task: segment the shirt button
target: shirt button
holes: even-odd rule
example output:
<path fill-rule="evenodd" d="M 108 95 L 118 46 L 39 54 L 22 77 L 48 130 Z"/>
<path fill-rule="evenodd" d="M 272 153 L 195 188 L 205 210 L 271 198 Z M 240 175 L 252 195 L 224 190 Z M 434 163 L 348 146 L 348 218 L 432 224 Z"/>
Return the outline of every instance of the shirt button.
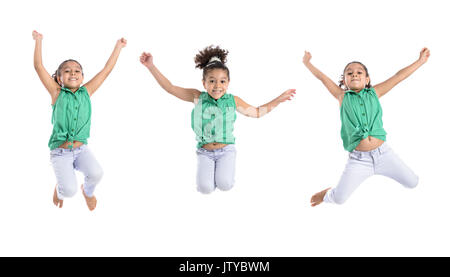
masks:
<path fill-rule="evenodd" d="M 76 118 L 73 119 L 76 120 Z"/>
<path fill-rule="evenodd" d="M 360 106 L 363 106 L 363 103 L 361 103 Z"/>
<path fill-rule="evenodd" d="M 362 116 L 365 116 L 365 113 L 362 113 Z"/>

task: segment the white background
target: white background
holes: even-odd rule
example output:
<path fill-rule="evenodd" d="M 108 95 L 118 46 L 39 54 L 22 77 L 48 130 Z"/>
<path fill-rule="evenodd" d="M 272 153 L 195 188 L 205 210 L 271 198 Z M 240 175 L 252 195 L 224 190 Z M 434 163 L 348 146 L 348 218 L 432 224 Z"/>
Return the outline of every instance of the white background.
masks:
<path fill-rule="evenodd" d="M 128 1 L 10 1 L 1 8 L 0 78 L 2 84 L 0 106 L 0 256 L 450 256 L 450 243 L 448 161 L 449 154 L 448 93 L 449 54 L 448 29 L 450 22 L 444 1 Z M 416 60 L 424 45 L 431 50 L 430 61 L 381 99 L 388 142 L 395 151 L 420 177 L 419 186 L 411 191 L 383 176 L 370 177 L 343 206 L 324 204 L 311 209 L 309 201 L 312 194 L 337 183 L 347 160 L 341 141 L 338 103 L 302 64 L 304 49 L 312 53 L 312 63 L 337 82 L 347 62 L 358 60 L 366 64 L 374 84 L 381 82 Z M 150 51 L 158 68 L 176 85 L 201 89 L 201 71 L 194 68 L 193 58 L 199 50 L 212 44 L 228 49 L 231 78 L 229 92 L 256 106 L 266 103 L 289 88 L 297 88 L 297 96 L 261 119 L 247 118 L 239 114 L 235 126 L 237 157 L 236 183 L 232 191 L 201 195 L 195 186 L 196 161 L 194 134 L 190 127 L 190 113 L 194 106 L 164 92 L 137 59 L 143 51 Z M 102 69 L 118 38 L 125 37 L 128 41 L 112 73 L 92 98 L 93 114 L 89 144 L 106 173 L 96 191 L 98 206 L 94 212 L 88 211 L 81 193 L 65 201 L 62 210 L 52 204 L 55 177 L 49 159 L 48 139 L 52 131 L 50 97 L 33 69 L 33 29 L 43 33 L 43 64 L 51 74 L 64 59 L 74 58 L 83 65 L 86 82 Z"/>

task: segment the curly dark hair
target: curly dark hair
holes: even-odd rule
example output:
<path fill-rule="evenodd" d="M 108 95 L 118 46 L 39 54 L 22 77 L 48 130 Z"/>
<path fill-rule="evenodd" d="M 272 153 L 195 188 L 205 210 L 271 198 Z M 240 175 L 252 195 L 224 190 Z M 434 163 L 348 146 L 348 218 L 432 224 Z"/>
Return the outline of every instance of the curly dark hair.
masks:
<path fill-rule="evenodd" d="M 79 65 L 82 72 L 82 75 L 84 75 L 83 70 L 81 64 L 77 61 L 73 59 L 69 59 L 64 61 L 58 66 L 58 68 L 52 76 L 53 79 L 59 84 L 58 80 L 57 79 L 58 76 L 61 76 L 61 71 L 65 63 L 70 62 L 75 62 Z"/>
<path fill-rule="evenodd" d="M 205 80 L 208 72 L 214 69 L 220 69 L 225 70 L 229 80 L 230 76 L 229 70 L 225 64 L 227 60 L 228 51 L 220 48 L 219 46 L 213 47 L 215 46 L 211 45 L 202 50 L 196 55 L 194 60 L 196 65 L 196 68 L 203 69 L 203 80 Z M 212 57 L 216 57 L 220 59 L 220 61 L 210 61 Z"/>
<path fill-rule="evenodd" d="M 339 87 L 343 88 L 344 87 L 345 87 L 344 81 L 345 77 L 345 71 L 350 64 L 356 63 L 361 65 L 365 71 L 367 76 L 368 77 L 369 77 L 369 73 L 366 66 L 360 62 L 358 61 L 353 61 L 349 63 L 345 66 L 342 76 L 341 74 L 341 79 L 339 81 Z M 369 79 L 369 83 L 364 87 L 367 88 L 371 88 L 372 86 L 370 81 Z"/>

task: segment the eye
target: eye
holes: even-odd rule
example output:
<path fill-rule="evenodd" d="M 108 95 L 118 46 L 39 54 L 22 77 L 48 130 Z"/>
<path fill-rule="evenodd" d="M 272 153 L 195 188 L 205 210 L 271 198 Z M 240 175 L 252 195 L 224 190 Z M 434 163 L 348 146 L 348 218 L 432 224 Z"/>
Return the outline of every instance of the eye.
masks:
<path fill-rule="evenodd" d="M 210 80 L 209 83 L 214 83 L 214 80 Z"/>
<path fill-rule="evenodd" d="M 227 82 L 224 80 L 222 80 L 221 83 L 224 84 Z"/>
<path fill-rule="evenodd" d="M 352 72 L 348 72 L 347 75 L 352 75 L 353 73 Z"/>

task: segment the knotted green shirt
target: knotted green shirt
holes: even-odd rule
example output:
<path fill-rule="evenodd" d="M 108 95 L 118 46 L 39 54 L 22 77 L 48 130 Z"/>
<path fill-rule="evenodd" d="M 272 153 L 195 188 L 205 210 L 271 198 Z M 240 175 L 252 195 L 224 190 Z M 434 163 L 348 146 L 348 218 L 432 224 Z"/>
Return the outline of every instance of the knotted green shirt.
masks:
<path fill-rule="evenodd" d="M 72 144 L 68 147 L 71 148 L 74 140 L 87 144 L 87 140 L 90 134 L 91 114 L 91 104 L 89 95 L 86 88 L 83 86 L 73 93 L 70 89 L 62 88 L 54 105 L 52 105 L 53 112 L 52 113 L 52 118 L 53 130 L 48 145 L 51 151 L 56 148 L 67 141 L 72 142 Z"/>
<path fill-rule="evenodd" d="M 341 137 L 343 141 L 344 148 L 350 152 L 354 150 L 357 147 L 361 140 L 371 136 L 384 141 L 386 140 L 386 133 L 383 127 L 382 116 L 382 109 L 377 94 L 373 88 L 365 88 L 358 93 L 351 90 L 346 91 L 342 103 L 340 110 L 341 125 Z"/>
<path fill-rule="evenodd" d="M 197 148 L 201 148 L 203 145 L 214 142 L 226 144 L 235 144 L 235 138 L 232 133 L 234 128 L 234 123 L 236 119 L 236 106 L 234 96 L 230 94 L 225 94 L 220 98 L 216 100 L 206 92 L 202 92 L 191 114 L 191 126 L 196 135 L 197 144 Z"/>

